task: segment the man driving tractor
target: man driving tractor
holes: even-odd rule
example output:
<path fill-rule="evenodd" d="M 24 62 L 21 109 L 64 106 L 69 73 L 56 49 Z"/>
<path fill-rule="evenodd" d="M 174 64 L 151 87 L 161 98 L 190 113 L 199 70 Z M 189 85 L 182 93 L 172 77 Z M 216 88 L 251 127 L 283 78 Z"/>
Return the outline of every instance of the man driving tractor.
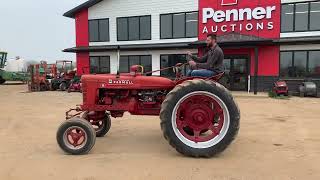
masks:
<path fill-rule="evenodd" d="M 189 63 L 190 67 L 191 70 L 188 71 L 187 76 L 200 77 L 211 77 L 223 72 L 224 71 L 223 62 L 224 58 L 224 54 L 222 50 L 217 43 L 217 36 L 214 34 L 208 34 L 207 36 L 206 43 L 209 50 L 206 55 L 200 58 L 191 54 L 191 52 L 188 52 L 189 57 L 192 59 Z"/>

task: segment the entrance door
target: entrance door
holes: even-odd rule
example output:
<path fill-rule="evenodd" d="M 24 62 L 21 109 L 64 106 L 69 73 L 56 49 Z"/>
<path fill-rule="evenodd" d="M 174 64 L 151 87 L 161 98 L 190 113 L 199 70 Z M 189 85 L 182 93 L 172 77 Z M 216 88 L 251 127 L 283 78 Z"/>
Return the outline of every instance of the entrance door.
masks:
<path fill-rule="evenodd" d="M 227 88 L 231 90 L 238 91 L 247 91 L 248 85 L 249 65 L 249 60 L 248 56 L 235 56 L 229 55 L 231 56 L 226 56 L 224 62 L 225 71 L 226 73 L 224 83 Z"/>

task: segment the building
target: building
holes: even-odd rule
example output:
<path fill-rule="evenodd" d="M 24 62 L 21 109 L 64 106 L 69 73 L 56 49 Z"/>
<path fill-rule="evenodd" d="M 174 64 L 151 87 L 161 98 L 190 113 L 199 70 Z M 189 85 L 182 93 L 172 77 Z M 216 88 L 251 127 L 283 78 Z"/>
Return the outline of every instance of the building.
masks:
<path fill-rule="evenodd" d="M 224 83 L 230 90 L 248 90 L 263 91 L 270 90 L 274 81 L 281 79 L 288 80 L 291 90 L 295 90 L 300 83 L 306 79 L 314 81 L 320 85 L 320 1 L 288 0 L 183 0 L 141 0 L 137 1 L 129 0 L 90 0 L 63 14 L 67 17 L 74 18 L 76 26 L 76 46 L 63 51 L 68 52 L 73 52 L 77 54 L 77 66 L 79 74 L 94 73 L 116 73 L 118 68 L 117 57 L 117 49 L 120 45 L 121 52 L 119 72 L 128 72 L 131 64 L 142 64 L 147 72 L 174 65 L 179 62 L 186 62 L 186 51 L 201 55 L 203 51 L 204 41 L 207 33 L 215 32 L 219 37 L 219 43 L 225 53 L 225 60 L 226 74 Z M 160 72 L 152 74 L 170 77 L 174 75 L 171 70 Z"/>

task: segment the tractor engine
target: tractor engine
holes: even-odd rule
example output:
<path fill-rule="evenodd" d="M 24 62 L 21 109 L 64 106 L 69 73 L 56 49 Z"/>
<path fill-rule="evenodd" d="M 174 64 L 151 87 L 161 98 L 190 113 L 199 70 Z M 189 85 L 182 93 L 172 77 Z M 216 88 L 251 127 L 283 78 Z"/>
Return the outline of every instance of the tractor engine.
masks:
<path fill-rule="evenodd" d="M 111 116 L 116 117 L 122 117 L 124 112 L 124 111 L 128 111 L 132 114 L 138 115 L 146 113 L 150 115 L 158 115 L 163 101 L 168 91 L 164 90 L 120 90 L 102 89 L 99 90 L 98 103 L 99 105 L 110 106 L 109 110 L 111 114 Z"/>
<path fill-rule="evenodd" d="M 80 107 L 85 111 L 108 111 L 112 117 L 122 117 L 125 111 L 133 115 L 159 115 L 162 103 L 168 93 L 174 88 L 175 84 L 172 80 L 166 78 L 145 76 L 138 74 L 121 74 L 119 75 L 83 75 L 82 79 L 83 103 Z"/>
<path fill-rule="evenodd" d="M 142 91 L 138 93 L 139 101 L 143 103 L 155 103 L 160 101 L 162 102 L 164 96 L 166 96 L 167 92 L 165 91 L 154 91 L 150 90 L 148 91 Z"/>

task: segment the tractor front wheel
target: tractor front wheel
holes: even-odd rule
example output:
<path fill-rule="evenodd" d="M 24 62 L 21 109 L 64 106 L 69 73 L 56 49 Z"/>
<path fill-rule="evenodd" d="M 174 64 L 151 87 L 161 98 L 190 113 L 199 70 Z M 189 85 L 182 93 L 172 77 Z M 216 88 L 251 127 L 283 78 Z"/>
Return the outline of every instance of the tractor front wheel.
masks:
<path fill-rule="evenodd" d="M 4 84 L 6 81 L 7 80 L 3 79 L 0 75 L 0 84 Z"/>
<path fill-rule="evenodd" d="M 59 89 L 62 91 L 66 91 L 67 89 L 67 84 L 64 82 L 63 82 L 59 85 Z"/>
<path fill-rule="evenodd" d="M 211 157 L 225 150 L 228 146 L 235 138 L 239 130 L 240 112 L 232 96 L 227 89 L 218 83 L 202 80 L 192 80 L 176 86 L 167 96 L 161 107 L 160 120 L 161 118 L 161 128 L 166 139 L 178 152 L 187 156 L 196 157 Z"/>
<path fill-rule="evenodd" d="M 45 91 L 49 88 L 47 88 L 46 84 L 42 83 L 40 85 L 40 91 Z"/>
<path fill-rule="evenodd" d="M 65 152 L 69 154 L 77 155 L 86 154 L 91 150 L 95 143 L 96 138 L 95 135 L 95 131 L 89 122 L 84 119 L 80 118 L 73 118 L 71 119 L 66 121 L 61 124 L 57 132 L 57 137 L 56 135 L 57 142 L 61 149 Z"/>
<path fill-rule="evenodd" d="M 87 112 L 85 112 L 82 116 L 82 118 L 87 120 L 90 124 L 91 123 L 96 133 L 96 137 L 104 137 L 109 131 L 111 127 L 111 120 L 110 115 L 104 112 L 93 112 L 96 114 L 91 115 Z M 102 115 L 99 115 L 100 114 Z"/>

